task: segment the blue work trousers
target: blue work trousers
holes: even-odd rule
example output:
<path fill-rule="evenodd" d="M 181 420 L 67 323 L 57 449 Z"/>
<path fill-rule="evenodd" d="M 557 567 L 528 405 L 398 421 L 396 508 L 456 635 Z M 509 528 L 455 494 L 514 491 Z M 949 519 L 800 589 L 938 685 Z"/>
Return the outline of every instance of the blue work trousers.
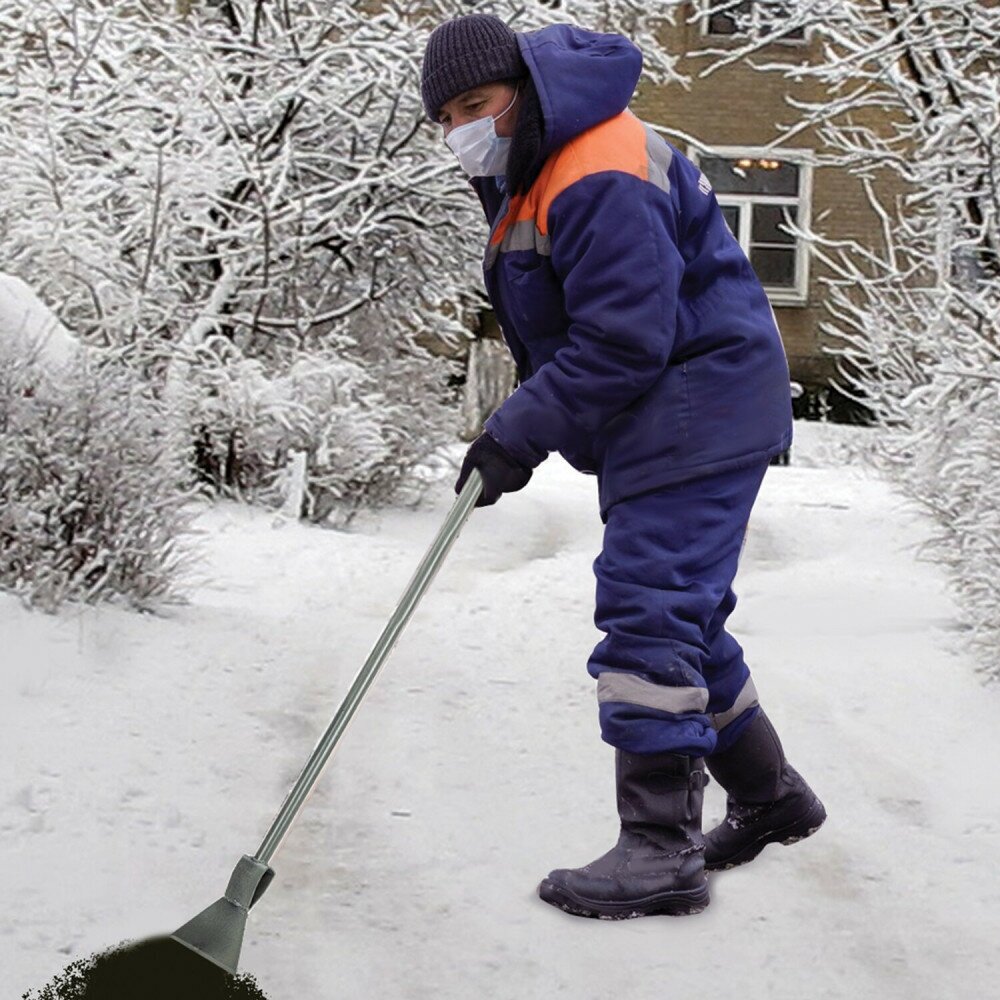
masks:
<path fill-rule="evenodd" d="M 675 752 L 699 757 L 730 746 L 759 710 L 756 692 L 740 645 L 724 626 L 737 601 L 732 588 L 751 510 L 768 467 L 765 463 L 676 484 L 617 502 L 607 512 L 602 551 L 592 565 L 597 579 L 595 625 L 606 634 L 588 660 L 588 670 L 596 680 L 602 740 L 623 750 L 636 753 Z"/>

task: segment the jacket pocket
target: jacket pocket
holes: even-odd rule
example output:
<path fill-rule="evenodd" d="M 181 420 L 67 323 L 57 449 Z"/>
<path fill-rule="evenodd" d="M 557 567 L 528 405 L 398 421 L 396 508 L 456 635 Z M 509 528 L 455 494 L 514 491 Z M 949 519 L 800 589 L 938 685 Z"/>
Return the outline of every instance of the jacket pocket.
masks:
<path fill-rule="evenodd" d="M 508 307 L 524 340 L 538 341 L 547 338 L 564 336 L 568 324 L 561 285 L 548 259 L 531 252 L 512 252 L 501 255 L 501 279 L 506 281 L 508 288 Z"/>

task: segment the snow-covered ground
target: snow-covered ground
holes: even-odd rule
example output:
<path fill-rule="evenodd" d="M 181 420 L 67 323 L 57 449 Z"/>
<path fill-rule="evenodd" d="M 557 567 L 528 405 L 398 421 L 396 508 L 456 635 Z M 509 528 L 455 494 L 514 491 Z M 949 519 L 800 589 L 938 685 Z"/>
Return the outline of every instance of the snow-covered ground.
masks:
<path fill-rule="evenodd" d="M 956 649 L 956 613 L 939 570 L 914 558 L 930 527 L 877 478 L 837 459 L 845 429 L 798 423 L 793 466 L 768 470 L 735 587 L 741 601 L 731 621 L 791 759 L 820 793 L 831 817 L 820 833 L 796 847 L 769 847 L 753 865 L 712 876 L 713 905 L 696 917 L 607 922 L 573 918 L 537 900 L 534 886 L 551 867 L 584 863 L 606 850 L 616 835 L 611 748 L 599 741 L 594 686 L 583 666 L 594 643 L 592 562 L 602 545 L 594 481 L 550 457 L 526 490 L 473 514 L 274 863 L 278 877 L 252 915 L 242 961 L 273 1000 L 391 998 L 590 998 L 739 997 L 749 1000 L 998 996 L 1000 918 L 1000 695 Z M 205 573 L 189 604 L 157 618 L 104 608 L 42 616 L 0 596 L 0 839 L 5 900 L 0 910 L 0 965 L 9 996 L 42 984 L 65 963 L 128 938 L 170 931 L 219 896 L 240 854 L 252 852 L 381 629 L 452 501 L 451 477 L 440 482 L 429 509 L 364 516 L 348 533 L 319 530 L 228 504 L 203 515 Z M 706 790 L 707 823 L 722 815 L 723 795 L 715 783 Z"/>

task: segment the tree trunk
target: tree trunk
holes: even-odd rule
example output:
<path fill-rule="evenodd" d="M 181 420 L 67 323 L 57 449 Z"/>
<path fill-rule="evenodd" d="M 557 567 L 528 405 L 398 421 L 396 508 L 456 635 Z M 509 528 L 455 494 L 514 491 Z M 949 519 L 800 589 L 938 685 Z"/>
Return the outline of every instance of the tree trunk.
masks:
<path fill-rule="evenodd" d="M 483 423 L 506 398 L 513 391 L 516 371 L 505 344 L 494 339 L 477 339 L 471 343 L 469 350 L 463 407 L 463 428 L 462 435 L 465 440 L 471 440 L 481 434 Z"/>

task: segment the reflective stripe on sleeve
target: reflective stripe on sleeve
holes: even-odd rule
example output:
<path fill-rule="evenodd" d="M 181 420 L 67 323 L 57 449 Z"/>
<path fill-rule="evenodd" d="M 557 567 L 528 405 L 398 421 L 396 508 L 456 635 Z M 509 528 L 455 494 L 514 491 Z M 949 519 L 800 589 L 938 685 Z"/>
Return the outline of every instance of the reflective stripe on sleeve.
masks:
<path fill-rule="evenodd" d="M 650 126 L 644 125 L 646 136 L 646 148 L 648 160 L 648 180 L 665 192 L 669 193 L 671 188 L 668 173 L 673 155 L 671 148 Z"/>

